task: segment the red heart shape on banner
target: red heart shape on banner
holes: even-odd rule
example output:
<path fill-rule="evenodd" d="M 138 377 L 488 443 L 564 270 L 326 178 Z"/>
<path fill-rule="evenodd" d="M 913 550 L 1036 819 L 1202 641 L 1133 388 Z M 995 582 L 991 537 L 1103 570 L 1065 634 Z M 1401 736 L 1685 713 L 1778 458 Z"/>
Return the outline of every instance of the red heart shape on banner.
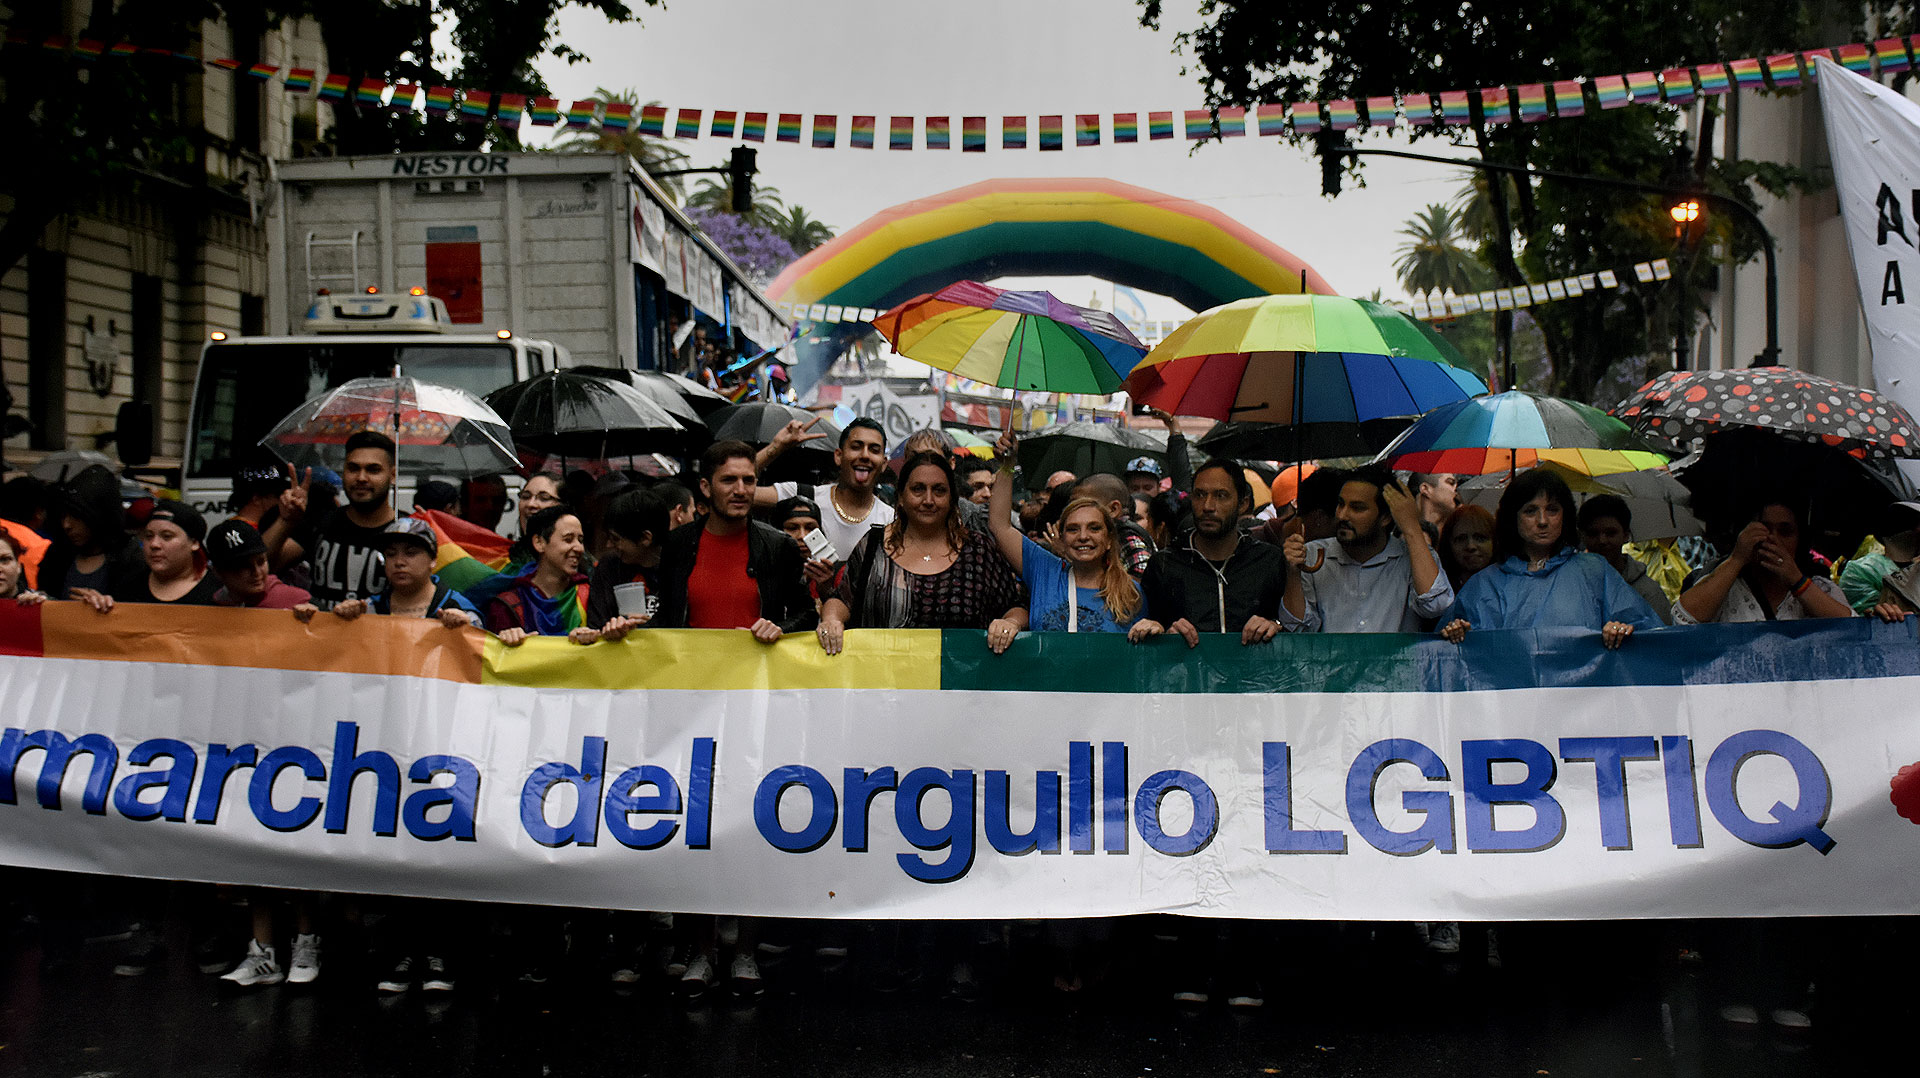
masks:
<path fill-rule="evenodd" d="M 1890 799 L 1899 815 L 1916 824 L 1920 824 L 1920 762 L 1902 767 L 1890 781 Z"/>

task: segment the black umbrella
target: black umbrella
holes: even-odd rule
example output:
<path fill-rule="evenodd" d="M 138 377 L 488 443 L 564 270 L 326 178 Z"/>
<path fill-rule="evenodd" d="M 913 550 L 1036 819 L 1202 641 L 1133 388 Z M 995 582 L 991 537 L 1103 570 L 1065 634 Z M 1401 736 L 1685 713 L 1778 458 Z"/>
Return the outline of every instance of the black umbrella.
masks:
<path fill-rule="evenodd" d="M 622 368 L 586 366 L 569 368 L 573 371 L 624 382 L 646 394 L 678 419 L 690 426 L 689 420 L 698 421 L 704 426 L 704 417 L 732 403 L 722 394 L 683 376 L 654 370 L 637 370 Z"/>
<path fill-rule="evenodd" d="M 630 385 L 565 368 L 507 386 L 488 394 L 487 402 L 506 419 L 516 443 L 540 453 L 584 460 L 598 460 L 658 452 L 675 453 L 686 448 L 690 431 L 644 393 Z"/>
<path fill-rule="evenodd" d="M 1306 423 L 1295 425 L 1254 422 L 1227 422 L 1218 424 L 1196 443 L 1210 455 L 1234 459 L 1292 461 L 1297 459 L 1314 460 L 1375 455 L 1412 424 L 1416 417 L 1396 417 L 1359 422 Z"/>
<path fill-rule="evenodd" d="M 1724 551 L 1731 549 L 1731 538 L 1750 521 L 1761 502 L 1779 500 L 1802 510 L 1811 547 L 1831 559 L 1851 556 L 1891 502 L 1912 497 L 1911 487 L 1896 473 L 1884 472 L 1840 450 L 1757 429 L 1741 429 L 1707 435 L 1701 454 L 1672 468 L 1692 494 L 1692 511 L 1706 524 L 1709 537 Z"/>
<path fill-rule="evenodd" d="M 1168 464 L 1165 435 L 1129 429 L 1118 425 L 1076 421 L 1021 437 L 1018 447 L 1018 460 L 1030 488 L 1038 489 L 1052 473 L 1066 470 L 1081 478 L 1101 472 L 1124 476 L 1129 462 L 1143 456 L 1151 458 L 1165 470 Z"/>
<path fill-rule="evenodd" d="M 764 478 L 770 481 L 810 481 L 834 469 L 833 451 L 837 448 L 841 431 L 831 420 L 806 410 L 777 403 L 754 402 L 734 405 L 715 411 L 706 416 L 714 441 L 737 440 L 759 447 L 769 444 L 790 421 L 813 422 L 809 432 L 826 436 L 802 443 L 782 454 L 773 464 Z"/>

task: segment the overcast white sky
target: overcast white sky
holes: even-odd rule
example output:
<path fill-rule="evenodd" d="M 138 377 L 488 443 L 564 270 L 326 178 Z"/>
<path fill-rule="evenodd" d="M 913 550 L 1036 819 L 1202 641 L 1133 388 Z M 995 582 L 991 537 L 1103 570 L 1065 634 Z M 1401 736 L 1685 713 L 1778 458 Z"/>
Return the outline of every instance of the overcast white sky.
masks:
<path fill-rule="evenodd" d="M 985 179 L 1028 176 L 1103 176 L 1212 205 L 1305 260 L 1344 294 L 1402 296 L 1391 267 L 1401 225 L 1428 202 L 1449 200 L 1460 187 L 1459 172 L 1437 166 L 1379 160 L 1367 164 L 1368 187 L 1323 200 L 1317 161 L 1307 151 L 1255 136 L 1201 146 L 1175 139 L 1123 145 L 1072 146 L 1072 114 L 1134 111 L 1179 110 L 1202 105 L 1199 87 L 1172 52 L 1172 29 L 1152 32 L 1138 26 L 1139 7 L 1127 0 L 972 0 L 964 5 L 905 0 L 676 0 L 668 9 L 641 8 L 642 25 L 610 26 L 598 14 L 569 8 L 562 16 L 562 38 L 592 58 L 584 64 L 544 63 L 542 73 L 563 103 L 603 86 L 676 107 L 841 115 L 841 148 L 827 150 L 769 141 L 759 148 L 760 179 L 840 232 L 889 206 Z M 991 116 L 988 153 L 885 150 L 886 116 L 953 115 L 957 147 L 960 115 Z M 998 116 L 1066 114 L 1067 148 L 1041 154 L 1034 130 L 1024 152 L 998 149 Z M 845 118 L 857 113 L 879 116 L 879 149 L 845 149 Z M 728 143 L 703 138 L 685 145 L 697 164 L 723 164 Z M 1095 285 L 1089 280 L 1052 282 L 1062 298 L 1084 303 Z M 1176 317 L 1185 310 L 1167 299 L 1151 302 L 1151 317 Z M 1405 137 L 1375 136 L 1370 144 L 1407 149 Z M 1197 19 L 1173 0 L 1169 23 Z M 1452 152 L 1431 137 L 1415 148 L 1428 153 Z"/>

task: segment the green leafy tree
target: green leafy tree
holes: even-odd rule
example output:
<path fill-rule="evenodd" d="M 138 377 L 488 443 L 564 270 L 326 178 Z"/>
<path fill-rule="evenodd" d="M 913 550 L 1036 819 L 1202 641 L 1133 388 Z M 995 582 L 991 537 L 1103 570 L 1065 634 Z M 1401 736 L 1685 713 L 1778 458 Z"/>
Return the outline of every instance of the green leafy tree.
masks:
<path fill-rule="evenodd" d="M 1655 70 L 1727 56 L 1751 56 L 1821 45 L 1849 34 L 1904 32 L 1907 18 L 1902 5 L 1880 0 L 1845 9 L 1867 25 L 1835 23 L 1834 5 L 1810 0 L 1615 0 L 1537 0 L 1528 4 L 1468 3 L 1443 10 L 1421 0 L 1382 0 L 1369 4 L 1275 5 L 1254 0 L 1201 0 L 1201 26 L 1178 37 L 1212 106 L 1357 98 L 1388 93 L 1533 83 L 1576 75 Z M 1807 177 L 1778 163 L 1715 159 L 1696 148 L 1713 143 L 1711 128 L 1689 134 L 1676 107 L 1637 106 L 1538 124 L 1478 122 L 1468 129 L 1413 129 L 1413 139 L 1440 137 L 1472 145 L 1487 162 L 1706 189 L 1753 204 L 1755 186 L 1779 196 L 1807 186 Z M 1674 232 L 1658 197 L 1581 183 L 1545 180 L 1486 184 L 1492 226 L 1483 235 L 1482 255 L 1499 282 L 1511 285 L 1675 254 Z M 1675 287 L 1663 285 L 1533 309 L 1549 360 L 1553 392 L 1590 399 L 1616 362 L 1663 350 L 1677 321 Z M 1717 257 L 1749 258 L 1758 240 L 1740 229 L 1710 236 L 1708 251 L 1692 261 L 1685 294 L 1698 298 Z M 1144 24 L 1157 27 L 1162 0 L 1141 0 Z M 1705 115 L 1715 117 L 1721 104 L 1710 101 Z"/>
<path fill-rule="evenodd" d="M 804 208 L 796 205 L 788 207 L 785 216 L 773 225 L 774 229 L 793 246 L 797 253 L 803 255 L 835 238 L 835 234 L 829 226 L 811 217 Z"/>
<path fill-rule="evenodd" d="M 1459 295 L 1476 290 L 1486 273 L 1476 253 L 1461 243 L 1460 214 L 1452 207 L 1439 203 L 1427 205 L 1399 234 L 1409 239 L 1398 250 L 1395 272 L 1408 292 L 1420 295 L 1451 292 Z"/>
<path fill-rule="evenodd" d="M 752 184 L 750 208 L 742 215 L 756 225 L 778 233 L 787 211 L 778 189 L 771 186 Z M 718 178 L 708 177 L 699 180 L 687 201 L 688 206 L 717 213 L 733 213 L 733 184 L 730 176 L 722 173 Z"/>
<path fill-rule="evenodd" d="M 615 131 L 600 127 L 572 132 L 556 144 L 555 149 L 562 152 L 615 152 L 625 154 L 636 162 L 679 202 L 686 200 L 684 177 L 661 173 L 689 167 L 690 157 L 670 141 L 642 134 L 631 124 L 626 131 Z M 636 115 L 643 106 L 634 90 L 611 91 L 605 88 L 596 88 L 595 97 L 602 102 L 632 106 Z M 644 105 L 657 106 L 659 101 L 648 101 Z"/>

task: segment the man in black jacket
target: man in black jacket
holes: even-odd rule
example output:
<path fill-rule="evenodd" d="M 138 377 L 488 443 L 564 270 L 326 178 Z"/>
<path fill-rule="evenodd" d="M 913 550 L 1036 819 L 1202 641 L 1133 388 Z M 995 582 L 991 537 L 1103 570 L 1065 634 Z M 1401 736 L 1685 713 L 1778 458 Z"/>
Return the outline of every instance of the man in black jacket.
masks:
<path fill-rule="evenodd" d="M 803 576 L 803 557 L 785 532 L 751 518 L 756 484 L 753 449 L 743 442 L 727 441 L 713 444 L 702 456 L 700 490 L 711 510 L 705 518 L 668 533 L 660 564 L 660 610 L 648 624 L 656 627 L 749 628 L 757 639 L 770 644 L 786 633 L 810 630 L 818 619 Z"/>
<path fill-rule="evenodd" d="M 1242 470 L 1229 464 L 1213 460 L 1194 475 L 1190 501 L 1195 527 L 1186 545 L 1171 547 L 1154 555 L 1141 581 L 1146 613 L 1128 632 L 1135 642 L 1170 631 L 1179 635 L 1192 647 L 1197 646 L 1200 632 L 1240 633 L 1243 644 L 1266 643 L 1278 632 L 1277 618 L 1286 582 L 1286 561 L 1278 548 L 1240 535 L 1237 521 L 1252 505 L 1251 488 Z"/>

